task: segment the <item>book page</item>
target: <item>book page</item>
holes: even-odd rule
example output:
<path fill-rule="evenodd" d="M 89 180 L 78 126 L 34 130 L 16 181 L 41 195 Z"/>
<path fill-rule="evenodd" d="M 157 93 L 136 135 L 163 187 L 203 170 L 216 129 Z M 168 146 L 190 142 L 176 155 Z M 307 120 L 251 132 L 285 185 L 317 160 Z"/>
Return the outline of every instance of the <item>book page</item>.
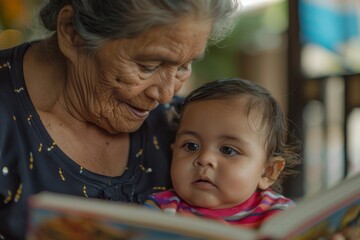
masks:
<path fill-rule="evenodd" d="M 30 198 L 30 205 L 31 209 L 29 219 L 28 239 L 54 239 L 54 235 L 59 239 L 95 239 L 113 239 L 151 239 L 157 240 L 166 239 L 243 239 L 249 240 L 255 239 L 256 233 L 249 229 L 243 229 L 239 227 L 235 227 L 211 220 L 196 217 L 176 216 L 170 215 L 159 210 L 151 209 L 136 205 L 124 204 L 117 202 L 64 195 L 49 193 L 41 193 Z"/>
<path fill-rule="evenodd" d="M 261 236 L 269 236 L 275 239 L 290 239 L 294 240 L 307 239 L 321 239 L 321 237 L 328 237 L 336 232 L 343 232 L 352 230 L 358 232 L 358 238 L 353 239 L 360 239 L 360 174 L 344 180 L 336 186 L 330 189 L 304 199 L 299 202 L 295 208 L 287 210 L 279 214 L 264 224 L 261 229 Z"/>

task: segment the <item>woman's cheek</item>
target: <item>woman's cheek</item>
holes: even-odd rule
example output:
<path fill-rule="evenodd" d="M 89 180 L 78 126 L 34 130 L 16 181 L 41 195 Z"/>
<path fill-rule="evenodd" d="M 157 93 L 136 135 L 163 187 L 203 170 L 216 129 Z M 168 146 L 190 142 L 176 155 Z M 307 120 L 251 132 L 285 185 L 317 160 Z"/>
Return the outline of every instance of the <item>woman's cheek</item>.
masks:
<path fill-rule="evenodd" d="M 185 83 L 187 79 L 186 79 L 182 81 L 178 81 L 175 85 L 175 87 L 174 91 L 175 95 L 179 92 Z"/>

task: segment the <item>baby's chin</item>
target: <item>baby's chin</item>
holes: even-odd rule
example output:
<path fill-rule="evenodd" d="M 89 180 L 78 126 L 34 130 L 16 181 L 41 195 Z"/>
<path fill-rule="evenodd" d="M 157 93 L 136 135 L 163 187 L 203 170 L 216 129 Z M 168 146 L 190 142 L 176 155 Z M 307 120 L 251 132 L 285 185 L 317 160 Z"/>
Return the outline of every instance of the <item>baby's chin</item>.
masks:
<path fill-rule="evenodd" d="M 219 209 L 230 208 L 235 206 L 239 204 L 235 203 L 224 203 L 217 199 L 213 197 L 212 198 L 208 196 L 205 196 L 201 197 L 194 197 L 186 199 L 187 198 L 183 198 L 184 201 L 190 205 L 194 207 L 200 208 L 211 209 Z"/>

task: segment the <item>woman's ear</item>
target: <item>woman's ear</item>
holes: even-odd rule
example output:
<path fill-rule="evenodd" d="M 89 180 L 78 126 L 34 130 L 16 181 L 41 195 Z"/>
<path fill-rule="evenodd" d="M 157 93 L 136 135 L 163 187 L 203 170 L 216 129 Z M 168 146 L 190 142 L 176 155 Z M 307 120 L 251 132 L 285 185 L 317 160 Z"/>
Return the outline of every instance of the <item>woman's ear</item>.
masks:
<path fill-rule="evenodd" d="M 80 44 L 82 40 L 80 36 L 75 29 L 73 25 L 73 21 L 74 11 L 72 6 L 70 5 L 65 5 L 59 12 L 57 22 L 57 34 L 58 42 L 60 50 L 66 57 L 72 61 L 74 61 L 76 56 L 77 56 L 78 47 Z"/>
<path fill-rule="evenodd" d="M 263 173 L 259 181 L 258 186 L 259 189 L 264 190 L 270 187 L 276 180 L 284 168 L 285 166 L 285 160 L 281 157 L 273 157 L 270 162 L 265 168 Z"/>

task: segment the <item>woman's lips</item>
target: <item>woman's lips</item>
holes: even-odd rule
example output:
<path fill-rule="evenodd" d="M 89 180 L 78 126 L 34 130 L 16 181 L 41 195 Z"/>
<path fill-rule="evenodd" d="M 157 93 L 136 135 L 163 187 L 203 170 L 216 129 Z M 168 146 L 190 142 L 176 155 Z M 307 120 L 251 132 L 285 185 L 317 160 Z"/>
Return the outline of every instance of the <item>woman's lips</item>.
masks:
<path fill-rule="evenodd" d="M 127 105 L 130 111 L 136 118 L 140 119 L 144 119 L 148 116 L 150 111 L 146 110 L 144 110 L 134 107 L 130 105 Z"/>

